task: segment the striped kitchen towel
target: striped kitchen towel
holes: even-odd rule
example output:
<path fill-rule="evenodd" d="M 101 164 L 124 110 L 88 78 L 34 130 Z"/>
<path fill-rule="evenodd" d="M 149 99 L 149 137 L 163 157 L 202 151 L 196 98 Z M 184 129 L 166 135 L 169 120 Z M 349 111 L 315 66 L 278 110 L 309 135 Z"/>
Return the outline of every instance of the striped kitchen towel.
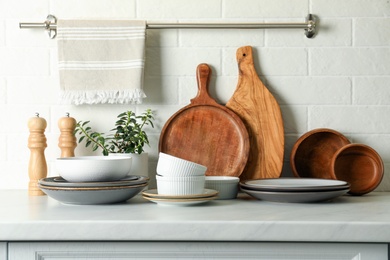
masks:
<path fill-rule="evenodd" d="M 58 62 L 61 92 L 61 98 L 64 103 L 69 103 L 78 105 L 85 104 L 116 103 L 114 104 L 141 103 L 146 96 L 143 91 L 143 86 L 145 46 L 145 34 L 146 22 L 139 20 L 111 20 L 107 21 L 101 20 L 57 20 Z"/>

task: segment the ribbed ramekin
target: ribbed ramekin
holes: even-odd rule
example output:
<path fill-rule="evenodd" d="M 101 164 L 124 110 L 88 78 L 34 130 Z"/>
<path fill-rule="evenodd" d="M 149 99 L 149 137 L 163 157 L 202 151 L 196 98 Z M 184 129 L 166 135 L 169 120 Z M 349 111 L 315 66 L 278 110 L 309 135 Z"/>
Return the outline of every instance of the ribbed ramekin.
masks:
<path fill-rule="evenodd" d="M 207 169 L 207 167 L 193 162 L 160 152 L 158 161 L 157 166 L 157 174 L 168 177 L 171 176 L 204 176 Z"/>
<path fill-rule="evenodd" d="M 205 176 L 177 177 L 169 177 L 156 175 L 157 187 L 158 194 L 169 195 L 188 195 L 201 194 L 204 192 L 205 182 Z"/>

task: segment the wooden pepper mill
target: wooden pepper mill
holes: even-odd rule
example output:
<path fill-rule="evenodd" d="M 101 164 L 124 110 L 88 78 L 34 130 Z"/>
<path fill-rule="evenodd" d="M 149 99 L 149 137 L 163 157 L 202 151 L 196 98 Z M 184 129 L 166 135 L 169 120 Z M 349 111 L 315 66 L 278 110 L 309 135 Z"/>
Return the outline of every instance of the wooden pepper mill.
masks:
<path fill-rule="evenodd" d="M 28 140 L 28 147 L 31 151 L 28 169 L 29 179 L 30 177 L 29 186 L 29 196 L 38 196 L 45 195 L 38 186 L 38 180 L 47 176 L 47 165 L 44 153 L 45 148 L 47 147 L 46 138 L 44 134 L 47 124 L 46 119 L 39 117 L 39 113 L 36 113 L 36 117 L 30 118 L 28 122 L 28 126 L 30 133 Z"/>
<path fill-rule="evenodd" d="M 75 119 L 71 117 L 69 117 L 69 113 L 67 113 L 65 117 L 60 118 L 58 122 L 58 126 L 61 132 L 58 145 L 60 147 L 61 151 L 61 157 L 74 157 L 75 155 L 74 151 L 77 145 L 76 138 L 74 134 L 75 128 L 77 123 Z"/>

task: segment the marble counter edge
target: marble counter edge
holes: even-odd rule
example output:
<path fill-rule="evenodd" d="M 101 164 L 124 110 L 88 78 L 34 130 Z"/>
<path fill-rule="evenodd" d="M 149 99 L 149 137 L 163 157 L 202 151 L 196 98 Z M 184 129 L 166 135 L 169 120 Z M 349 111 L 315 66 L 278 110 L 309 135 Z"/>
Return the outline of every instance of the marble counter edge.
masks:
<path fill-rule="evenodd" d="M 271 222 L 254 223 L 208 222 L 152 222 L 148 221 L 132 223 L 120 222 L 101 222 L 97 221 L 91 222 L 49 222 L 19 223 L 0 223 L 0 241 L 246 241 L 269 242 L 342 242 L 389 243 L 390 243 L 390 225 L 365 223 L 359 224 L 337 223 L 290 223 L 277 221 Z"/>
<path fill-rule="evenodd" d="M 0 198 L 2 206 L 0 210 L 0 241 L 185 241 L 227 241 L 290 242 L 352 242 L 375 243 L 390 243 L 390 193 L 378 193 L 371 196 L 356 198 L 347 197 L 339 200 L 337 203 L 304 205 L 261 204 L 254 201 L 229 202 L 219 201 L 214 202 L 205 207 L 200 211 L 195 207 L 190 207 L 186 209 L 159 207 L 150 202 L 146 202 L 139 198 L 132 199 L 128 204 L 116 205 L 107 207 L 93 206 L 89 207 L 65 206 L 47 197 L 37 198 L 28 197 L 25 192 L 3 192 Z M 228 212 L 238 212 L 238 214 L 227 216 Z"/>

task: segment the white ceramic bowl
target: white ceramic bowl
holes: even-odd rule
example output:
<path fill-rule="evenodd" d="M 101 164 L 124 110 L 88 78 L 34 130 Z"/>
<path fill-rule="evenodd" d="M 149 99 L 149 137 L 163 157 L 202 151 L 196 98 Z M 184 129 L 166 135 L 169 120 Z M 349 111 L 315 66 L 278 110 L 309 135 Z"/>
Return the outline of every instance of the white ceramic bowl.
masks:
<path fill-rule="evenodd" d="M 111 181 L 116 181 L 121 179 L 127 176 L 131 171 L 132 161 L 132 157 L 108 156 L 81 156 L 83 157 L 78 157 L 56 158 L 56 167 L 57 171 L 61 177 L 70 182 L 88 182 Z"/>
<path fill-rule="evenodd" d="M 157 186 L 158 194 L 169 195 L 188 195 L 201 194 L 204 192 L 205 180 L 205 176 L 177 177 L 169 177 L 156 175 Z"/>
<path fill-rule="evenodd" d="M 211 189 L 219 191 L 218 198 L 216 199 L 234 199 L 237 197 L 238 189 L 239 178 L 238 177 L 228 176 L 206 176 L 205 179 L 205 188 L 207 189 Z"/>
<path fill-rule="evenodd" d="M 207 167 L 193 162 L 160 152 L 158 161 L 157 166 L 157 173 L 162 176 L 200 176 L 205 174 Z"/>

